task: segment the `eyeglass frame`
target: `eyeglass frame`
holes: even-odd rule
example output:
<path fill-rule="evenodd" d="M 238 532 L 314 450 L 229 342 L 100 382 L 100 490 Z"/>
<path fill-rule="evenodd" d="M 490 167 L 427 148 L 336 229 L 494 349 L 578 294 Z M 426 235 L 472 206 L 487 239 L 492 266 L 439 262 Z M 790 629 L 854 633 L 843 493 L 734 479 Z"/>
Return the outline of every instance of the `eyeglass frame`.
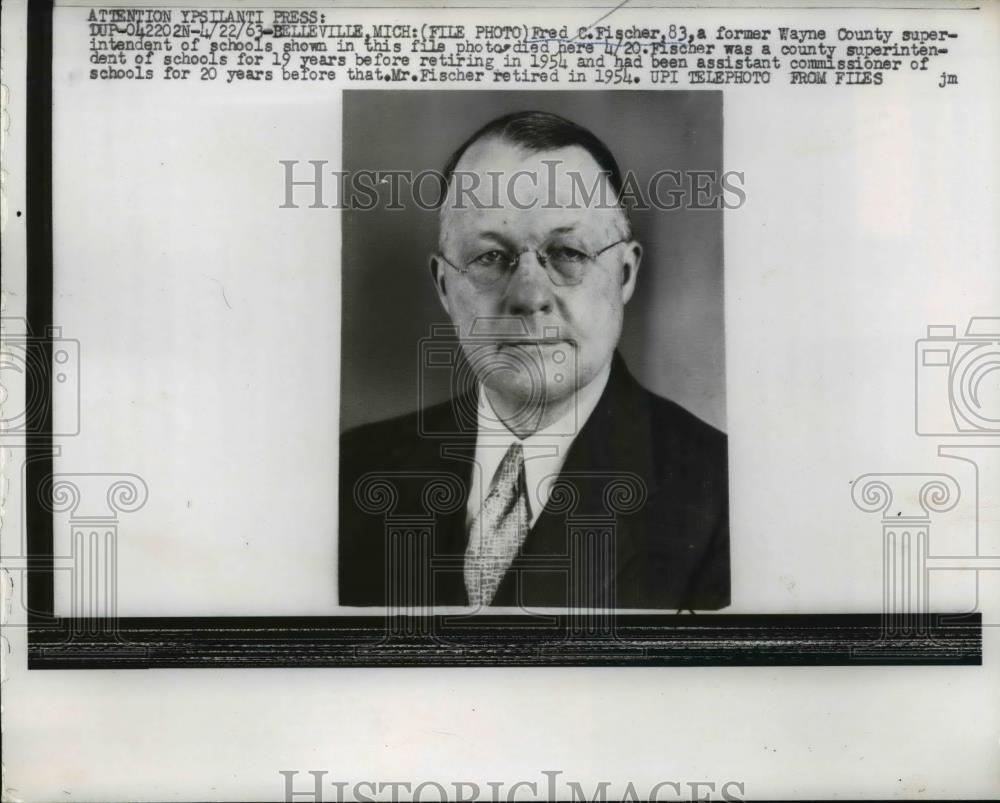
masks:
<path fill-rule="evenodd" d="M 537 249 L 528 247 L 511 254 L 511 261 L 507 268 L 507 282 L 511 279 L 519 266 L 521 257 L 528 252 L 533 252 L 539 264 L 544 270 L 550 281 L 554 286 L 577 286 L 582 283 L 583 279 L 578 282 L 560 285 L 553 281 L 546 257 Z M 617 240 L 598 250 L 590 253 L 581 251 L 588 263 L 593 263 L 606 252 L 617 245 L 631 242 L 631 236 L 627 236 Z M 471 270 L 472 260 L 463 268 L 457 265 L 450 260 L 439 250 L 436 255 L 463 276 L 468 276 Z M 480 289 L 492 289 L 500 285 L 500 280 L 494 283 Z"/>

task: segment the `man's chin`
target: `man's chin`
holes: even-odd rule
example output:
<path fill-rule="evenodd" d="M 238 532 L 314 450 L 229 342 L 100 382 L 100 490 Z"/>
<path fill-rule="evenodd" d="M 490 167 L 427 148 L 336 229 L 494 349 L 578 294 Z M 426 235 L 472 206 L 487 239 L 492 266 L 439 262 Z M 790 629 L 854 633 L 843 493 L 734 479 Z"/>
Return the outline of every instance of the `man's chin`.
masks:
<path fill-rule="evenodd" d="M 484 385 L 493 412 L 504 422 L 507 427 L 520 434 L 524 432 L 528 433 L 544 427 L 561 417 L 564 411 L 571 408 L 576 389 L 571 383 L 543 382 L 536 384 L 506 381 L 488 383 Z"/>
<path fill-rule="evenodd" d="M 576 390 L 572 383 L 546 382 L 532 383 L 510 382 L 488 382 L 483 384 L 492 398 L 499 398 L 508 403 L 521 405 L 532 404 L 558 404 L 573 396 Z"/>
<path fill-rule="evenodd" d="M 563 345 L 550 345 L 540 346 L 532 344 L 527 346 L 505 346 L 497 351 L 494 363 L 481 376 L 484 385 L 498 393 L 510 398 L 525 401 L 537 399 L 559 400 L 570 396 L 576 391 L 576 379 L 575 362 L 569 356 L 570 349 Z"/>

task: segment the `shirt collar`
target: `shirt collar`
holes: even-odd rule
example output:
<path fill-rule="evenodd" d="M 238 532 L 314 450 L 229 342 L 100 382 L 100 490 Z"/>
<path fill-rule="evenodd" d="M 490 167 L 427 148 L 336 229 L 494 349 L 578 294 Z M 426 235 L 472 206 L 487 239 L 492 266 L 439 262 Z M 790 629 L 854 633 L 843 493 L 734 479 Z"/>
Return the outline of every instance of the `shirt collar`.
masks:
<path fill-rule="evenodd" d="M 478 390 L 476 464 L 473 472 L 472 485 L 467 512 L 467 522 L 475 516 L 491 486 L 495 473 L 511 444 L 520 442 L 524 451 L 526 483 L 528 488 L 530 525 L 533 525 L 549 498 L 552 482 L 560 472 L 572 443 L 596 407 L 606 387 L 611 369 L 610 361 L 587 386 L 576 392 L 575 402 L 563 416 L 548 426 L 524 438 L 520 438 L 500 423 L 495 415 L 482 387 Z"/>

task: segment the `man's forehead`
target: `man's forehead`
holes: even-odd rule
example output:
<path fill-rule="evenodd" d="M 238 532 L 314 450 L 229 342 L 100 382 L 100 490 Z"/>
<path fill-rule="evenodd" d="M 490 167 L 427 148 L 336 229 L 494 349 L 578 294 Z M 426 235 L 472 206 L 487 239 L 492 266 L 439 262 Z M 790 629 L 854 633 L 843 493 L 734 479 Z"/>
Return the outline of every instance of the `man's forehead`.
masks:
<path fill-rule="evenodd" d="M 455 173 L 468 173 L 485 176 L 491 173 L 515 173 L 521 171 L 538 172 L 540 181 L 547 180 L 552 174 L 563 179 L 575 173 L 591 181 L 603 171 L 594 157 L 584 148 L 576 145 L 546 150 L 534 150 L 499 137 L 488 137 L 471 145 L 461 157 L 455 167 Z"/>
<path fill-rule="evenodd" d="M 475 143 L 463 154 L 455 167 L 446 203 L 442 209 L 442 235 L 449 229 L 511 228 L 552 229 L 583 223 L 613 225 L 622 216 L 610 180 L 592 155 L 579 145 L 542 151 L 532 150 L 494 136 Z"/>

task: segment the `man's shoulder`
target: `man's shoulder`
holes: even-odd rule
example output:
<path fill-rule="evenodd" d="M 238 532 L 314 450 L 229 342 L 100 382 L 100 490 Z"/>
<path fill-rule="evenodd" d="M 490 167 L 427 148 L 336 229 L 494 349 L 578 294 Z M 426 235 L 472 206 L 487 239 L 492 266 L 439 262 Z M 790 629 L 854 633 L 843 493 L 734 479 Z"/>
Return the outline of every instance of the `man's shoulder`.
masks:
<path fill-rule="evenodd" d="M 360 469 L 366 466 L 376 469 L 386 468 L 418 458 L 423 452 L 435 452 L 441 434 L 455 429 L 455 399 L 450 399 L 445 402 L 412 412 L 360 425 L 344 432 L 340 439 L 340 460 L 342 466 L 352 466 Z"/>
<path fill-rule="evenodd" d="M 716 488 L 722 493 L 728 484 L 728 439 L 726 434 L 697 416 L 676 402 L 661 396 L 636 383 L 641 407 L 645 412 L 637 429 L 647 439 L 653 474 L 661 479 L 669 476 L 698 488 Z M 629 415 L 629 411 L 623 409 L 622 414 Z"/>
<path fill-rule="evenodd" d="M 666 441 L 670 444 L 682 444 L 707 453 L 726 452 L 728 436 L 723 432 L 700 418 L 676 402 L 661 396 L 643 387 L 641 391 L 646 398 L 649 411 L 651 427 L 654 438 L 658 441 Z"/>
<path fill-rule="evenodd" d="M 417 410 L 412 412 L 362 424 L 351 428 L 341 434 L 341 448 L 356 446 L 360 447 L 368 443 L 390 440 L 403 435 L 416 433 L 420 416 Z"/>

